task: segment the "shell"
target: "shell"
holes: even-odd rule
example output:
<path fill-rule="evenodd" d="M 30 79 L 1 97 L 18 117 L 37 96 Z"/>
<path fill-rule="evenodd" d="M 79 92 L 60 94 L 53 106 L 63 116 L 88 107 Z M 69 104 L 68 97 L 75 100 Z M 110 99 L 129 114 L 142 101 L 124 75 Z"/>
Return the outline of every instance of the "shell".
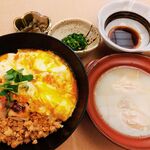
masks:
<path fill-rule="evenodd" d="M 27 13 L 22 17 L 14 19 L 14 27 L 16 31 L 21 32 L 30 32 L 43 33 L 47 34 L 51 26 L 51 20 L 46 16 L 40 14 L 40 13 L 33 11 Z"/>

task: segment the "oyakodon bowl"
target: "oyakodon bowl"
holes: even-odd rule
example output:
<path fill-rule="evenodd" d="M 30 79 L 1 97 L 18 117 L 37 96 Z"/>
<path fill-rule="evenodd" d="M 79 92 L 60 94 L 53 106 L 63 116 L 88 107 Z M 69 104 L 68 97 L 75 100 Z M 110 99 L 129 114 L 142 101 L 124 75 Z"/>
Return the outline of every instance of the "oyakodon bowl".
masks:
<path fill-rule="evenodd" d="M 42 138 L 38 140 L 38 144 L 34 145 L 30 143 L 28 144 L 24 144 L 17 147 L 16 150 L 27 150 L 25 149 L 32 150 L 49 150 L 54 149 L 64 142 L 73 132 L 79 124 L 83 116 L 86 109 L 87 102 L 88 96 L 88 82 L 86 73 L 82 64 L 80 60 L 73 51 L 63 44 L 58 40 L 52 37 L 46 35 L 35 33 L 15 33 L 6 35 L 0 37 L 0 55 L 2 55 L 6 53 L 14 53 L 18 51 L 16 50 L 20 48 L 24 49 L 29 48 L 35 49 L 50 50 L 62 58 L 67 62 L 74 74 L 77 82 L 78 92 L 78 99 L 76 107 L 72 115 L 67 121 L 63 123 L 64 127 L 60 129 L 56 132 L 52 134 L 45 138 Z M 3 150 L 11 150 L 11 148 L 5 144 L 1 143 L 0 145 L 0 149 Z"/>

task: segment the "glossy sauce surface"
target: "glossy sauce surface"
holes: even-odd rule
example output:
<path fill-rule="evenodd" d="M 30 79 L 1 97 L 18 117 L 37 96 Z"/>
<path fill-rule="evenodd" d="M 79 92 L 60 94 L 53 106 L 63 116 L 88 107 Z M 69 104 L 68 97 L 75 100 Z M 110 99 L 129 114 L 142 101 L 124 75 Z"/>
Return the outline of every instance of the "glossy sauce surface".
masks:
<path fill-rule="evenodd" d="M 140 37 L 139 33 L 135 30 L 129 27 L 123 26 L 118 26 L 114 27 L 109 31 L 108 36 L 112 42 L 113 42 L 118 45 L 122 47 L 133 49 L 133 48 L 137 48 L 139 46 L 140 42 Z"/>

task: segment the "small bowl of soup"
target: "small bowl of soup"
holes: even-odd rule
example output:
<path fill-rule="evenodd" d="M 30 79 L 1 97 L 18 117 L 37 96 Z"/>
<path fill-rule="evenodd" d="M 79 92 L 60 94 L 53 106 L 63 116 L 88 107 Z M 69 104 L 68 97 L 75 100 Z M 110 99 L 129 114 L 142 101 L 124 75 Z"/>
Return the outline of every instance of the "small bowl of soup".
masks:
<path fill-rule="evenodd" d="M 149 88 L 150 80 L 150 65 L 149 67 L 150 58 L 135 54 L 113 54 L 97 60 L 93 61 L 87 65 L 87 70 L 89 82 L 89 95 L 87 111 L 92 121 L 100 133 L 101 132 L 108 138 L 115 143 L 127 149 L 140 149 L 138 150 L 146 149 L 150 149 L 150 114 L 149 116 L 150 98 Z"/>

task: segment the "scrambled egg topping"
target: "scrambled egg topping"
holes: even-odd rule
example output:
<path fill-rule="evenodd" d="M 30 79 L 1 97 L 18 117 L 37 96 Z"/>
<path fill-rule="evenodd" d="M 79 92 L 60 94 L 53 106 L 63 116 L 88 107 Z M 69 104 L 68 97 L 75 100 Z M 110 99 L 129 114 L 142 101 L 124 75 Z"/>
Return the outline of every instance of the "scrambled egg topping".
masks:
<path fill-rule="evenodd" d="M 63 121 L 67 120 L 72 114 L 72 113 L 75 108 L 76 103 L 77 99 L 77 87 L 75 79 L 69 67 L 65 62 L 65 61 L 58 56 L 53 53 L 49 51 L 22 49 L 24 50 L 20 50 L 15 54 L 7 54 L 0 57 L 0 78 L 10 69 L 12 68 L 16 70 L 23 69 L 22 73 L 25 75 L 28 74 L 32 74 L 34 78 L 31 82 L 26 83 L 28 87 L 28 89 L 26 92 L 22 86 L 19 86 L 18 93 L 18 101 L 27 101 L 29 104 L 29 110 L 32 112 L 38 112 L 38 113 L 51 116 Z"/>

